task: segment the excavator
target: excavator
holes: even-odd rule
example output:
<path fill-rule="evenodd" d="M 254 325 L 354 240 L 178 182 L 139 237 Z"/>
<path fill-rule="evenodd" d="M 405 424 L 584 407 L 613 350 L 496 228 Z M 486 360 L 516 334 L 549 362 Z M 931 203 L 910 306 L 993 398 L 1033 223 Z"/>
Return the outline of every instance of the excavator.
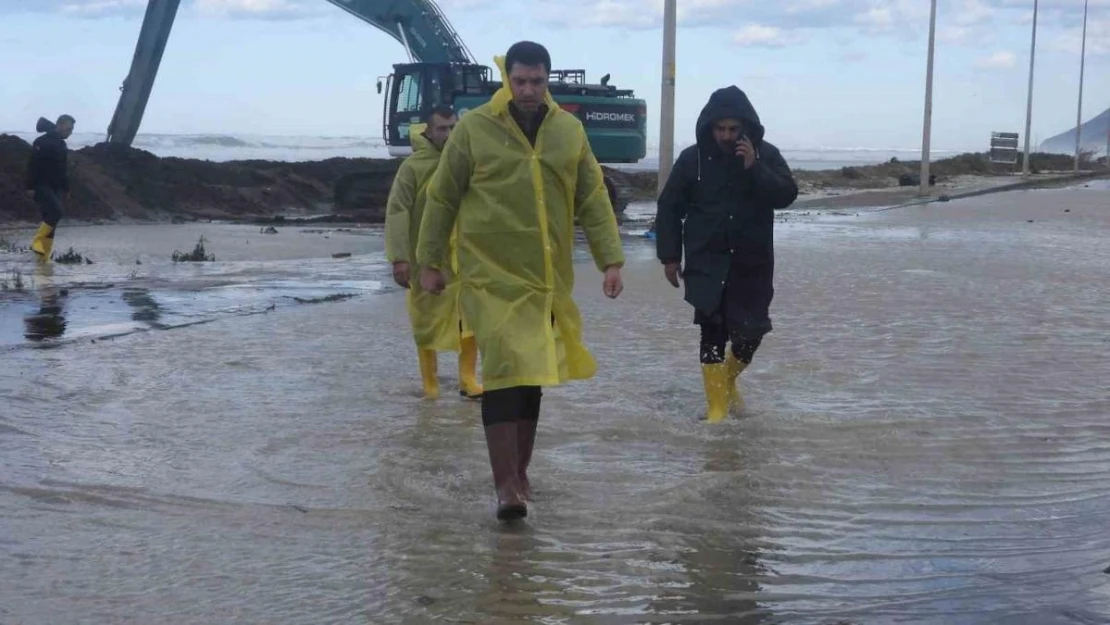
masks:
<path fill-rule="evenodd" d="M 324 0 L 393 37 L 403 46 L 410 62 L 393 65 L 393 73 L 378 79 L 377 90 L 383 94 L 382 134 L 391 156 L 402 157 L 412 153 L 408 129 L 437 104 L 452 105 L 460 116 L 488 101 L 501 86 L 500 80 L 495 80 L 490 67 L 478 63 L 434 0 Z M 646 156 L 646 102 L 627 90 L 610 85 L 608 73 L 597 84 L 588 83 L 583 69 L 552 69 L 548 86 L 557 105 L 581 119 L 594 154 L 601 163 L 636 163 Z M 181 0 L 149 0 L 129 74 L 123 82 L 120 99 L 108 129 L 107 143 L 130 146 L 137 134 Z M 335 183 L 335 205 L 346 208 L 359 206 L 369 189 L 381 187 L 383 172 L 363 172 L 345 175 Z"/>

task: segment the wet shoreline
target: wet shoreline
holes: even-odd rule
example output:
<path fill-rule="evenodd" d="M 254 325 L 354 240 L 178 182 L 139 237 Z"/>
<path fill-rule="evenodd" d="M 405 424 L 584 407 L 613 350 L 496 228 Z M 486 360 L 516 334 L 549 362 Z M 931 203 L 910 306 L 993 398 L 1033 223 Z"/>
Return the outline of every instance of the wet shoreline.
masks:
<path fill-rule="evenodd" d="M 477 403 L 458 400 L 422 401 L 402 294 L 390 288 L 378 236 L 368 232 L 259 234 L 256 226 L 93 227 L 72 234 L 97 264 L 57 269 L 54 286 L 113 281 L 119 286 L 93 313 L 153 316 L 156 322 L 216 317 L 200 326 L 0 353 L 0 622 L 10 623 L 351 623 L 645 623 L 1021 625 L 1084 625 L 1110 621 L 1110 537 L 1105 530 L 1110 508 L 1110 403 L 1105 390 L 1110 188 L 1085 188 L 1011 193 L 901 209 L 792 217 L 776 226 L 775 328 L 742 381 L 750 412 L 713 429 L 699 421 L 701 391 L 696 360 L 697 330 L 679 292 L 663 282 L 651 241 L 628 234 L 625 294 L 610 302 L 583 254 L 575 289 L 599 372 L 595 379 L 545 391 L 533 480 L 538 499 L 525 526 L 506 530 L 496 524 Z M 205 233 L 218 262 L 174 266 L 167 256 Z M 315 305 L 286 304 L 267 314 L 233 316 L 234 311 L 263 309 L 288 294 L 309 299 L 356 289 L 364 296 Z M 132 268 L 142 267 L 145 292 L 121 298 Z M 444 354 L 439 371 L 445 389 L 456 383 L 454 360 Z"/>

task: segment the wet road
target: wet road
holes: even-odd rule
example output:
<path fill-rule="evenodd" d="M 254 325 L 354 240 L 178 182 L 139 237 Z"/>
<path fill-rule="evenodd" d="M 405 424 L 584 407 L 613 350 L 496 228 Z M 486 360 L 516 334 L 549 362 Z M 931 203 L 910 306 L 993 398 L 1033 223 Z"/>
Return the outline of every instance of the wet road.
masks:
<path fill-rule="evenodd" d="M 170 316 L 187 308 L 211 323 L 44 348 L 0 351 L 0 623 L 741 623 L 1093 624 L 1110 622 L 1110 395 L 1108 391 L 1110 190 L 1081 189 L 1007 194 L 901 210 L 793 221 L 777 226 L 778 280 L 772 332 L 743 379 L 749 414 L 714 428 L 703 424 L 695 328 L 680 294 L 663 281 L 650 242 L 629 239 L 625 294 L 615 303 L 602 297 L 598 275 L 582 264 L 577 290 L 600 375 L 546 392 L 533 479 L 538 499 L 526 525 L 505 531 L 492 519 L 492 493 L 477 404 L 451 398 L 422 402 L 401 292 L 384 290 L 379 238 L 368 233 L 352 259 L 305 261 L 335 247 L 287 254 L 290 265 L 192 268 L 224 274 L 273 300 L 277 280 L 295 291 L 319 271 L 332 277 L 319 292 L 364 286 L 361 297 L 335 303 L 279 307 L 265 314 L 214 315 L 208 289 L 174 300 L 186 277 L 156 272 L 145 295 Z M 19 335 L 22 320 L 0 315 L 3 336 Z M 453 360 L 444 355 L 440 367 L 444 385 L 455 385 Z M 73 313 L 68 327 L 90 327 L 83 313 Z M 122 262 L 95 271 L 125 273 Z M 26 309 L 9 298 L 0 307 Z"/>

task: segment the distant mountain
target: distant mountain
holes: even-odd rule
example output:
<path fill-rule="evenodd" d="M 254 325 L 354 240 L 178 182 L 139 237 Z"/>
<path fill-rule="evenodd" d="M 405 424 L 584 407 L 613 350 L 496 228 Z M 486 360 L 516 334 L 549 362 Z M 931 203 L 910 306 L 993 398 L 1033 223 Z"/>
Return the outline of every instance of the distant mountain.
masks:
<path fill-rule="evenodd" d="M 1105 155 L 1107 147 L 1107 134 L 1110 130 L 1110 108 L 1081 126 L 1081 150 L 1094 152 L 1096 158 Z M 1075 154 L 1075 128 L 1043 141 L 1037 151 L 1050 153 Z"/>

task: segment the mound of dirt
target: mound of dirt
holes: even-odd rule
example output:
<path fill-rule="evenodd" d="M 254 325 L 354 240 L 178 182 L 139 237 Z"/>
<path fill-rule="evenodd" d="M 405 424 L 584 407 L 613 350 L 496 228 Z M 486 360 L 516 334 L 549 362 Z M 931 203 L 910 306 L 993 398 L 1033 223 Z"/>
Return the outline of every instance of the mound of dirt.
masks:
<path fill-rule="evenodd" d="M 240 219 L 302 213 L 330 213 L 340 208 L 354 221 L 382 222 L 389 187 L 400 161 L 393 159 L 360 159 L 336 158 L 313 162 L 237 161 L 221 163 L 194 159 L 162 158 L 144 150 L 101 144 L 70 152 L 71 194 L 65 205 L 66 219 L 84 220 Z M 0 134 L 0 219 L 7 221 L 37 221 L 37 207 L 23 190 L 25 173 L 31 146 L 18 137 Z M 339 203 L 335 197 L 336 188 L 352 189 Z M 356 194 L 350 180 L 361 182 Z"/>
<path fill-rule="evenodd" d="M 386 201 L 400 159 L 338 158 L 310 162 L 246 161 L 217 162 L 157 156 L 141 149 L 101 144 L 70 152 L 71 194 L 65 204 L 65 218 L 80 221 L 220 219 L 262 221 L 273 218 L 342 213 L 331 220 L 382 223 Z M 899 178 L 918 175 L 918 162 L 896 162 L 823 171 L 794 171 L 803 195 L 830 190 L 880 189 L 899 186 Z M 30 145 L 19 137 L 0 134 L 0 222 L 34 222 L 39 219 L 37 207 L 23 189 Z M 616 187 L 620 201 L 615 209 L 620 214 L 628 201 L 655 201 L 656 171 L 632 172 L 602 167 Z M 990 164 L 983 154 L 966 154 L 932 163 L 931 170 L 939 180 L 968 175 L 1008 175 L 1013 167 Z M 1071 157 L 1064 155 L 1033 154 L 1033 171 L 1070 171 Z M 1090 161 L 1080 164 L 1085 169 L 1101 166 Z"/>
<path fill-rule="evenodd" d="M 0 221 L 30 221 L 38 219 L 38 210 L 34 202 L 24 191 L 27 162 L 31 151 L 30 145 L 21 139 L 11 135 L 0 134 Z"/>

